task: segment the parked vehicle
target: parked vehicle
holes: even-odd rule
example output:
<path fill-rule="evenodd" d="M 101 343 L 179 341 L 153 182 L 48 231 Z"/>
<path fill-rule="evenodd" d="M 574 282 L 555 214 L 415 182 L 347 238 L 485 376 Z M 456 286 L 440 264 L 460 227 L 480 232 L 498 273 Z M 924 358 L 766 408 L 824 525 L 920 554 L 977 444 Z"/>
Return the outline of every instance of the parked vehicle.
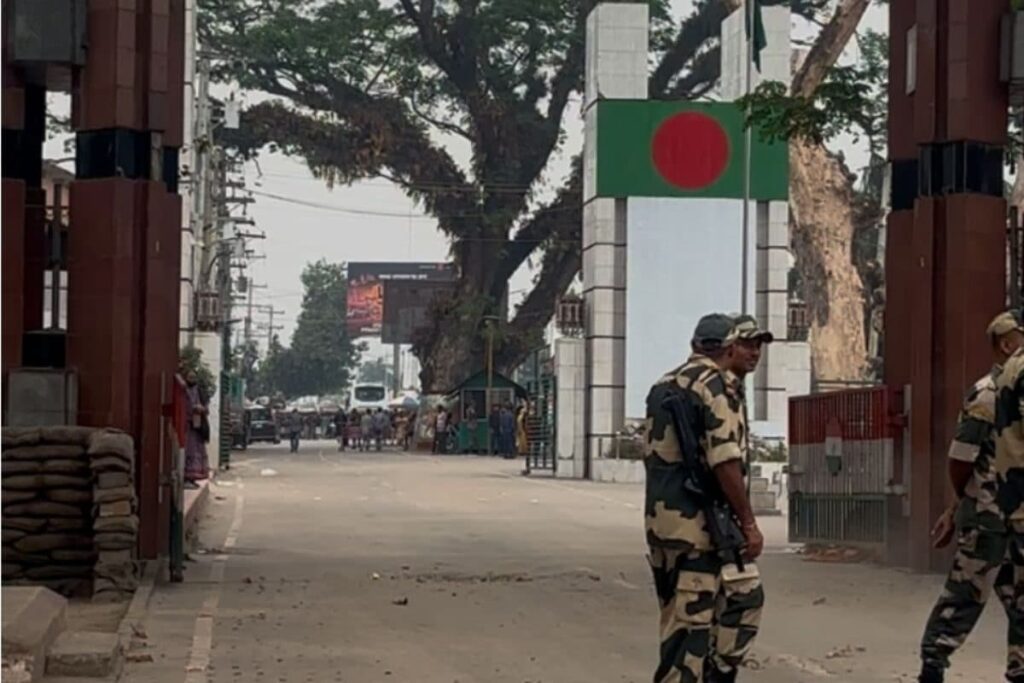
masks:
<path fill-rule="evenodd" d="M 349 409 L 357 409 L 361 411 L 368 409 L 375 411 L 377 408 L 388 409 L 390 396 L 387 388 L 384 384 L 374 383 L 362 383 L 354 385 L 352 390 L 349 403 Z"/>
<path fill-rule="evenodd" d="M 265 442 L 279 444 L 281 440 L 276 422 L 270 410 L 262 406 L 257 405 L 248 407 L 246 411 L 248 422 L 248 443 Z"/>

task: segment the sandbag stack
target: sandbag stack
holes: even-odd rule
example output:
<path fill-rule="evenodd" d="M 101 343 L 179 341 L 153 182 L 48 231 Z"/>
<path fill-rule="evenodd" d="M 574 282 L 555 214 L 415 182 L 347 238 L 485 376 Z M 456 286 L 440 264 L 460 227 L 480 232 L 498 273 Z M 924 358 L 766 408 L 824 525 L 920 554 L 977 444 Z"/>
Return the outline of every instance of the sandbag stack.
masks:
<path fill-rule="evenodd" d="M 88 454 L 94 479 L 93 498 L 95 515 L 93 521 L 94 545 L 98 552 L 94 569 L 93 590 L 94 599 L 118 599 L 129 596 L 137 586 L 136 568 L 134 558 L 139 524 L 134 486 L 134 449 L 132 439 L 124 433 L 109 431 L 98 431 L 89 439 Z"/>
<path fill-rule="evenodd" d="M 118 599 L 132 592 L 136 585 L 135 549 L 138 526 L 134 488 L 134 451 L 131 437 L 119 432 L 81 427 L 46 427 L 42 428 L 4 428 L 2 432 L 2 540 L 3 550 L 2 577 L 5 584 L 43 585 L 66 595 L 92 595 L 97 599 Z"/>

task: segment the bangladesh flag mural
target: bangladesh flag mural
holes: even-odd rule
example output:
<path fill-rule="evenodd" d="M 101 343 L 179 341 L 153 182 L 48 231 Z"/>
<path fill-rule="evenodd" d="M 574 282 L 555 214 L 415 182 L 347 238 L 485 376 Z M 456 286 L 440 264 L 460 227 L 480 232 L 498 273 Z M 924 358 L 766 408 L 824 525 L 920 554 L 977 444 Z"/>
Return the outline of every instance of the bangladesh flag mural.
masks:
<path fill-rule="evenodd" d="M 673 102 L 642 100 L 604 100 L 597 103 L 597 195 L 608 197 L 698 197 L 743 199 L 743 111 L 734 103 Z M 761 139 L 756 129 L 752 136 L 751 199 L 763 201 L 786 200 L 788 195 L 788 145 L 784 142 L 769 143 Z"/>

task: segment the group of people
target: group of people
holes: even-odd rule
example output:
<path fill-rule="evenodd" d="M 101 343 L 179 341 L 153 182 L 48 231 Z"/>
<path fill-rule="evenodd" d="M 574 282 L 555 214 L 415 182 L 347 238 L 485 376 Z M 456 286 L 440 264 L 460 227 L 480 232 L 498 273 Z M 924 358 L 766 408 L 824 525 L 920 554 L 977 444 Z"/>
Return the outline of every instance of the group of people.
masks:
<path fill-rule="evenodd" d="M 444 454 L 458 449 L 465 453 L 500 455 L 505 458 L 512 458 L 519 454 L 525 454 L 528 448 L 526 421 L 530 410 L 525 402 L 516 407 L 509 403 L 502 405 L 493 405 L 487 419 L 487 437 L 483 437 L 480 432 L 480 422 L 475 407 L 471 402 L 465 405 L 461 422 L 465 425 L 466 443 L 461 448 L 457 445 L 460 426 L 458 412 L 440 405 L 433 415 L 432 424 L 434 434 L 432 452 Z"/>
<path fill-rule="evenodd" d="M 402 409 L 387 411 L 381 408 L 364 410 L 354 409 L 350 412 L 339 408 L 334 417 L 334 427 L 339 452 L 351 448 L 364 451 L 373 449 L 381 451 L 385 443 L 391 443 L 407 450 L 412 436 L 412 427 L 416 414 Z"/>
<path fill-rule="evenodd" d="M 645 521 L 650 563 L 660 607 L 661 657 L 654 676 L 655 683 L 684 680 L 707 683 L 732 683 L 757 634 L 765 594 L 755 561 L 765 545 L 745 488 L 745 461 L 749 447 L 744 378 L 757 367 L 763 346 L 774 340 L 752 317 L 712 314 L 701 318 L 693 335 L 690 359 L 655 382 L 647 397 Z M 988 597 L 995 591 L 1009 617 L 1006 681 L 1024 683 L 1024 320 L 1020 311 L 1006 311 L 991 321 L 986 331 L 994 366 L 968 390 L 948 454 L 948 471 L 956 499 L 935 524 L 932 534 L 937 549 L 956 541 L 956 551 L 946 584 L 927 622 L 921 644 L 919 683 L 943 683 L 953 653 L 961 646 L 980 617 Z"/>

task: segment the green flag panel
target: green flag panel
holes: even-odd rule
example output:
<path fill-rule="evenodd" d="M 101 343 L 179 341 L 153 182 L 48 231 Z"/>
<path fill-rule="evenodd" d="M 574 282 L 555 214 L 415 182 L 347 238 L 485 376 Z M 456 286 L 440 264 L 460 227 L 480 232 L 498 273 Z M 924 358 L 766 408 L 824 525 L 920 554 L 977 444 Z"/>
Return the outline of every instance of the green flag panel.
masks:
<path fill-rule="evenodd" d="M 601 100 L 597 105 L 597 195 L 607 197 L 694 197 L 743 199 L 743 146 L 744 142 L 743 111 L 734 103 L 707 103 L 676 101 L 627 100 Z M 786 200 L 788 196 L 788 145 L 784 142 L 765 142 L 755 129 L 752 136 L 751 199 L 764 201 Z"/>

